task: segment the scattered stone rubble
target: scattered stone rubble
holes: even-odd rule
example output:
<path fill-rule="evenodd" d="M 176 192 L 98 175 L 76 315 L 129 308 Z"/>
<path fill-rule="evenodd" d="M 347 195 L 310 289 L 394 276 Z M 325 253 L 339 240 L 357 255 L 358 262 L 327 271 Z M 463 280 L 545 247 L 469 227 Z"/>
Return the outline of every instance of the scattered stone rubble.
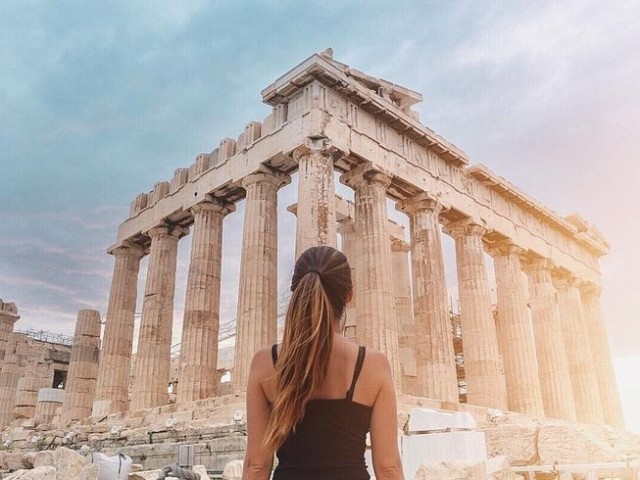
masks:
<path fill-rule="evenodd" d="M 98 478 L 82 454 L 98 451 L 111 455 L 121 452 L 129 456 L 146 471 L 137 471 L 131 478 L 151 478 L 164 467 L 175 462 L 179 444 L 196 444 L 196 462 L 230 480 L 240 478 L 246 442 L 245 426 L 237 411 L 243 411 L 243 397 L 228 396 L 191 403 L 185 412 L 174 406 L 156 408 L 139 417 L 113 415 L 108 418 L 87 420 L 55 428 L 49 425 L 30 426 L 28 422 L 5 430 L 3 440 L 11 439 L 6 450 L 0 453 L 0 471 L 13 473 L 8 478 L 16 479 L 61 478 Z M 484 462 L 445 462 L 422 465 L 415 476 L 417 480 L 437 479 L 441 480 L 476 478 L 485 471 L 488 479 L 515 480 L 519 478 L 510 468 L 528 465 L 605 462 L 621 461 L 640 457 L 640 438 L 629 433 L 604 427 L 577 424 L 551 419 L 535 419 L 519 414 L 494 411 L 471 406 L 457 405 L 456 410 L 470 412 L 486 438 L 488 460 Z M 408 423 L 410 409 L 417 406 L 435 407 L 434 401 L 400 396 L 399 423 L 401 427 Z M 54 473 L 71 469 L 84 476 L 53 477 Z"/>

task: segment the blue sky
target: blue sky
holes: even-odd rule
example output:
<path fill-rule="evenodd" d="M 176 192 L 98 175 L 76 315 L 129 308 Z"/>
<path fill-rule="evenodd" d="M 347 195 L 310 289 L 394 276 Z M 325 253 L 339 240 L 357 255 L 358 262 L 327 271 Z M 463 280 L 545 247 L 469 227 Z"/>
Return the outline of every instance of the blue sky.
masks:
<path fill-rule="evenodd" d="M 368 2 L 220 1 L 56 2 L 3 0 L 0 9 L 0 299 L 17 302 L 22 318 L 18 325 L 71 333 L 78 308 L 95 308 L 105 313 L 113 261 L 105 252 L 136 193 L 150 190 L 156 181 L 169 179 L 175 168 L 188 166 L 199 152 L 209 152 L 226 136 L 235 138 L 247 122 L 264 118 L 270 110 L 260 102 L 260 90 L 311 54 L 332 46 L 339 61 L 421 92 L 425 100 L 417 106 L 424 123 L 467 152 L 473 164 L 481 162 L 560 214 L 576 211 L 599 228 L 612 243 L 612 253 L 602 260 L 604 286 L 603 303 L 619 373 L 640 367 L 640 291 L 636 277 L 640 267 L 638 201 L 636 197 L 640 178 L 640 88 L 640 2 L 555 1 Z M 223 316 L 234 318 L 237 278 L 242 207 L 225 220 Z M 280 225 L 282 280 L 290 269 L 293 219 L 283 211 Z M 188 258 L 187 238 L 180 245 L 178 284 L 184 283 Z M 179 286 L 176 296 L 176 326 L 180 320 L 184 295 Z M 282 208 L 295 197 L 295 185 L 283 189 Z M 454 260 L 448 259 L 448 278 L 455 295 Z M 639 391 L 625 394 L 628 402 L 640 398 Z"/>

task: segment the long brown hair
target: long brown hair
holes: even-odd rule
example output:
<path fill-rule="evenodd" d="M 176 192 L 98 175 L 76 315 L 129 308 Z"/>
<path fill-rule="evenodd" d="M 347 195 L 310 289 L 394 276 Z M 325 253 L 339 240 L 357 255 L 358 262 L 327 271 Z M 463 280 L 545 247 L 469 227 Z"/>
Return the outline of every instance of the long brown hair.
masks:
<path fill-rule="evenodd" d="M 308 249 L 297 260 L 293 274 L 291 288 L 292 294 L 286 314 L 283 340 L 275 369 L 276 373 L 277 396 L 272 406 L 266 435 L 264 441 L 264 446 L 275 451 L 280 447 L 304 416 L 306 404 L 320 386 L 326 375 L 332 344 L 333 334 L 344 311 L 345 305 L 352 289 L 352 284 L 350 268 L 345 255 L 332 247 L 320 246 Z"/>

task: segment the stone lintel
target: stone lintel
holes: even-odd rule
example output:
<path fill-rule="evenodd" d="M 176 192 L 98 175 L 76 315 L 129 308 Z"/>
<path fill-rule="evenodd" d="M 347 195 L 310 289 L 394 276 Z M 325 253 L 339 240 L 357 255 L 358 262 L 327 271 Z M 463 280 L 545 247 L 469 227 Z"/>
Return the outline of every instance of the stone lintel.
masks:
<path fill-rule="evenodd" d="M 558 215 L 547 207 L 541 204 L 502 177 L 493 172 L 483 164 L 479 164 L 467 168 L 467 173 L 500 195 L 508 199 L 514 199 L 522 203 L 530 211 L 536 215 L 541 217 L 581 243 L 593 250 L 600 256 L 605 255 L 609 250 L 609 246 L 602 235 L 590 235 L 590 228 L 586 221 L 579 215 L 575 213 L 564 218 Z"/>

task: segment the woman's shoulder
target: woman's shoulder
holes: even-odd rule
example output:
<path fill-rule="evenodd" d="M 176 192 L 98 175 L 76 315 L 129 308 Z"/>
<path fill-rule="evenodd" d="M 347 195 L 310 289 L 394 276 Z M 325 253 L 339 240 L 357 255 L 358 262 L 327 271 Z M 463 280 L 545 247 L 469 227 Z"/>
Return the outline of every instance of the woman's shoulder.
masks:
<path fill-rule="evenodd" d="M 273 366 L 273 362 L 271 350 L 272 346 L 258 350 L 254 355 L 251 364 L 251 370 L 259 376 L 264 376 L 261 373 L 265 375 L 272 375 L 274 370 Z"/>
<path fill-rule="evenodd" d="M 362 376 L 368 379 L 371 384 L 376 386 L 376 389 L 391 373 L 391 368 L 389 360 L 383 352 L 367 347 L 364 361 L 362 367 Z"/>
<path fill-rule="evenodd" d="M 369 363 L 372 368 L 379 368 L 383 367 L 390 368 L 390 364 L 388 359 L 384 353 L 378 350 L 367 347 L 365 357 L 365 363 Z"/>

